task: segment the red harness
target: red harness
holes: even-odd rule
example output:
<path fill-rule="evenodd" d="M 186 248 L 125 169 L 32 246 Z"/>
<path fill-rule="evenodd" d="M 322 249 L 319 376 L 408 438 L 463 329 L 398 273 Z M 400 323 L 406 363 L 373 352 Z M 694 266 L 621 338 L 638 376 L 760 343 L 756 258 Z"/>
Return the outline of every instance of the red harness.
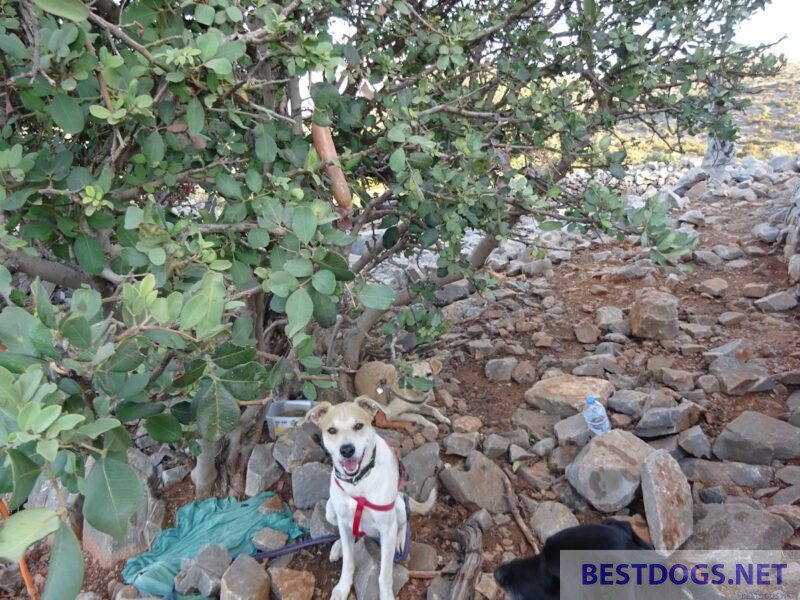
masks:
<path fill-rule="evenodd" d="M 335 476 L 334 481 L 341 491 L 356 501 L 356 509 L 352 526 L 352 531 L 355 539 L 358 540 L 366 535 L 360 530 L 360 525 L 364 508 L 381 512 L 386 512 L 392 510 L 395 506 L 396 498 L 390 503 L 382 505 L 375 504 L 369 501 L 366 497 L 362 496 L 354 497 L 349 495 Z M 399 465 L 400 475 L 398 482 L 398 490 L 406 483 L 405 470 L 400 458 L 397 450 L 392 448 Z"/>

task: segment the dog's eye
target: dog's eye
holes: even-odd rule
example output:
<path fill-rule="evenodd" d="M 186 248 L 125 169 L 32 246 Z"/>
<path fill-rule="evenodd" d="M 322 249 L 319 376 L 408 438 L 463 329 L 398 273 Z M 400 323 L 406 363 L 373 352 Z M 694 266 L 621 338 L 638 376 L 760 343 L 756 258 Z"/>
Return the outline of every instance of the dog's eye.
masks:
<path fill-rule="evenodd" d="M 332 427 L 330 428 L 328 428 L 327 432 L 331 435 L 335 435 L 337 432 L 336 428 Z"/>
<path fill-rule="evenodd" d="M 355 430 L 353 431 L 358 431 L 362 429 L 364 427 L 363 423 L 356 423 L 353 428 Z"/>

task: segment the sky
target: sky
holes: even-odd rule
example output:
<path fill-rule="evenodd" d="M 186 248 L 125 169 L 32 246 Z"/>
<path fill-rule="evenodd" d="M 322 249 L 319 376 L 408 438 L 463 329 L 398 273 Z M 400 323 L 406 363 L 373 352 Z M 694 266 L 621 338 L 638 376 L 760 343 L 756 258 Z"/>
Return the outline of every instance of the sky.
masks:
<path fill-rule="evenodd" d="M 742 24 L 737 34 L 737 42 L 748 44 L 768 43 L 775 41 L 786 35 L 785 40 L 774 49 L 774 53 L 784 53 L 789 60 L 800 61 L 800 0 L 774 0 L 763 10 L 756 13 L 746 22 Z"/>

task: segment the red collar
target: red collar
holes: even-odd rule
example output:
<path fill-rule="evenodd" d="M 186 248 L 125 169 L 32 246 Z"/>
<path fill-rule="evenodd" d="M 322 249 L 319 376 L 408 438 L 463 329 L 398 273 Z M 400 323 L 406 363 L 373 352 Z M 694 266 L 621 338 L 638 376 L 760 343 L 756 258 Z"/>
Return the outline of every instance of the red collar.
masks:
<path fill-rule="evenodd" d="M 360 529 L 360 524 L 364 508 L 368 508 L 375 511 L 385 512 L 392 510 L 395 506 L 396 498 L 390 503 L 382 505 L 375 504 L 369 501 L 366 497 L 362 496 L 354 497 L 347 493 L 337 477 L 334 474 L 334 480 L 339 489 L 354 500 L 356 501 L 356 509 L 352 526 L 352 531 L 355 539 L 359 539 L 365 535 Z M 405 482 L 405 471 L 399 457 L 397 450 L 393 448 L 393 451 L 400 467 L 400 476 L 398 482 L 398 491 Z"/>

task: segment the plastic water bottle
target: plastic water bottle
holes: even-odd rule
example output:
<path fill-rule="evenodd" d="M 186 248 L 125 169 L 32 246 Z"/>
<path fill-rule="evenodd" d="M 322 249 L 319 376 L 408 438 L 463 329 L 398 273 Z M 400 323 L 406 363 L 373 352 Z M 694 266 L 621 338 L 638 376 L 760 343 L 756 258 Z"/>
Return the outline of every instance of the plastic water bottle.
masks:
<path fill-rule="evenodd" d="M 596 400 L 592 395 L 586 398 L 586 405 L 583 412 L 584 418 L 590 430 L 595 436 L 599 436 L 611 429 L 611 425 L 604 407 L 601 403 Z"/>

